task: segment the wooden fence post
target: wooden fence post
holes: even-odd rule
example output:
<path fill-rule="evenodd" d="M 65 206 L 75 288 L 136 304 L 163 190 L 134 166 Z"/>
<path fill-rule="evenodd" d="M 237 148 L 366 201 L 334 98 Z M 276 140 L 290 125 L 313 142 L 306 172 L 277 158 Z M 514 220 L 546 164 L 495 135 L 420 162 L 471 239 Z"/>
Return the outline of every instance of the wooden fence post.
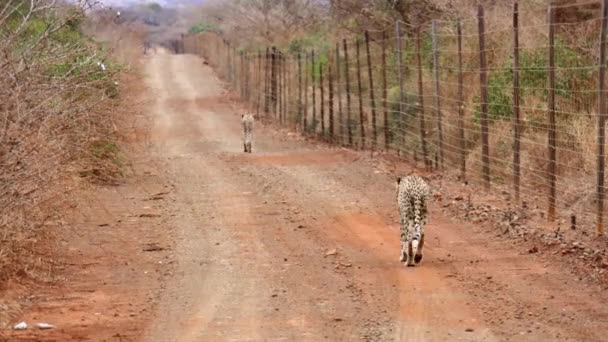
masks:
<path fill-rule="evenodd" d="M 383 116 L 384 130 L 385 150 L 388 151 L 389 149 L 389 132 L 388 109 L 388 93 L 387 84 L 386 61 L 386 53 L 387 35 L 386 31 L 383 31 L 382 41 L 382 80 Z"/>
<path fill-rule="evenodd" d="M 290 127 L 292 125 L 294 112 L 292 106 L 293 108 L 293 101 L 290 100 L 295 97 L 294 93 L 293 76 L 294 63 L 292 59 L 288 53 L 286 56 L 286 83 L 287 87 L 286 100 L 286 109 L 287 121 Z M 295 125 L 293 128 L 295 129 Z"/>
<path fill-rule="evenodd" d="M 371 61 L 369 32 L 366 29 L 365 33 L 365 37 L 367 60 L 367 65 L 370 91 L 370 99 L 372 118 L 372 150 L 375 150 L 377 146 L 377 129 L 375 101 L 374 90 L 373 75 L 373 71 Z"/>
<path fill-rule="evenodd" d="M 398 152 L 400 155 L 405 147 L 406 134 L 404 104 L 405 100 L 404 93 L 404 87 L 402 51 L 402 45 L 401 28 L 400 21 L 397 21 L 396 25 L 397 45 L 397 65 L 398 71 L 399 93 L 399 109 L 397 127 L 398 134 L 400 134 L 400 146 L 396 147 Z"/>
<path fill-rule="evenodd" d="M 308 120 L 307 122 L 308 116 L 308 86 L 309 88 L 308 81 L 308 73 L 306 69 L 307 69 L 308 63 L 308 53 L 305 53 L 304 70 L 303 70 L 305 78 L 304 93 L 304 98 L 303 119 L 303 130 L 305 134 L 308 132 Z"/>
<path fill-rule="evenodd" d="M 234 72 L 233 85 L 233 89 L 238 92 L 239 86 L 239 82 L 240 74 L 239 65 L 237 59 L 238 59 L 238 55 L 236 49 L 236 47 L 233 47 L 232 50 L 233 68 Z"/>
<path fill-rule="evenodd" d="M 262 55 L 260 50 L 258 50 L 258 56 L 257 81 L 257 100 L 256 115 L 259 116 L 260 114 L 261 101 L 261 97 L 262 91 L 261 93 L 262 84 L 261 86 L 262 80 L 262 70 L 261 72 L 262 66 Z"/>
<path fill-rule="evenodd" d="M 606 35 L 608 16 L 608 0 L 602 0 L 602 10 L 600 43 L 598 89 L 598 112 L 597 159 L 597 211 L 596 234 L 601 237 L 604 233 L 603 222 L 604 184 L 605 162 L 605 129 L 606 107 L 605 79 L 606 63 Z"/>
<path fill-rule="evenodd" d="M 418 106 L 419 118 L 420 132 L 421 146 L 425 167 L 428 171 L 432 167 L 432 163 L 429 158 L 428 155 L 426 140 L 425 117 L 424 100 L 423 75 L 422 71 L 421 40 L 420 33 L 421 27 L 418 27 L 416 34 L 416 52 L 417 58 L 418 80 Z"/>
<path fill-rule="evenodd" d="M 490 174 L 489 151 L 488 117 L 488 103 L 486 59 L 485 52 L 485 33 L 484 10 L 481 4 L 478 7 L 478 31 L 479 41 L 480 63 L 481 112 L 481 129 L 482 151 L 482 172 L 485 186 L 488 190 L 490 186 Z"/>
<path fill-rule="evenodd" d="M 300 125 L 301 124 L 302 116 L 302 65 L 301 54 L 299 51 L 297 55 L 298 65 L 298 100 L 297 111 L 297 115 L 298 121 L 297 119 L 296 125 Z"/>
<path fill-rule="evenodd" d="M 278 62 L 278 53 L 276 47 L 272 46 L 271 63 L 271 85 L 272 87 L 271 92 L 271 96 L 273 113 L 273 117 L 276 119 L 278 112 L 278 66 L 277 68 Z"/>
<path fill-rule="evenodd" d="M 518 2 L 514 0 L 513 7 L 513 31 L 514 43 L 513 82 L 513 107 L 514 117 L 513 128 L 514 134 L 513 157 L 513 183 L 515 195 L 515 200 L 518 202 L 520 198 L 520 139 L 521 133 L 520 126 L 521 128 L 520 117 L 520 96 L 519 73 L 519 37 Z"/>
<path fill-rule="evenodd" d="M 283 53 L 282 56 L 282 76 L 283 80 L 282 83 L 283 91 L 282 89 L 283 98 L 282 102 L 283 106 L 282 110 L 283 118 L 283 122 L 284 126 L 288 122 L 287 115 L 288 115 L 287 110 L 287 105 L 289 86 L 287 81 L 288 81 L 287 75 L 288 71 L 288 57 L 287 55 Z"/>
<path fill-rule="evenodd" d="M 243 52 L 243 95 L 244 101 L 247 105 L 249 100 L 248 93 L 249 71 L 249 60 L 247 52 Z"/>
<path fill-rule="evenodd" d="M 346 107 L 347 115 L 347 122 L 348 138 L 348 142 L 349 146 L 353 146 L 353 142 L 351 112 L 351 99 L 350 84 L 348 56 L 347 40 L 343 38 L 343 44 L 345 59 L 345 80 L 346 84 L 347 108 Z"/>
<path fill-rule="evenodd" d="M 356 58 L 357 74 L 358 94 L 359 110 L 360 132 L 361 144 L 360 149 L 364 149 L 366 145 L 365 122 L 364 112 L 362 98 L 362 85 L 361 78 L 360 55 L 360 42 L 358 38 L 356 40 Z"/>
<path fill-rule="evenodd" d="M 336 45 L 336 69 L 335 73 L 336 77 L 336 89 L 338 108 L 338 114 L 339 128 L 338 126 L 339 143 L 341 146 L 344 142 L 343 129 L 344 121 L 343 123 L 342 103 L 341 90 L 342 88 L 340 82 L 340 72 L 341 74 L 340 64 L 339 41 Z"/>
<path fill-rule="evenodd" d="M 327 73 L 328 78 L 329 100 L 329 141 L 334 144 L 334 96 L 333 77 L 332 66 L 333 62 L 332 55 L 330 52 L 328 60 L 328 75 Z"/>
<path fill-rule="evenodd" d="M 319 67 L 319 76 L 320 98 L 320 109 L 321 131 L 321 135 L 322 139 L 324 139 L 325 131 L 325 112 L 324 107 L 325 109 L 324 92 L 324 88 L 323 69 L 323 65 L 320 58 Z"/>
<path fill-rule="evenodd" d="M 285 119 L 285 111 L 284 113 L 285 105 L 285 55 L 281 52 L 279 52 L 279 66 L 278 64 L 279 72 L 279 124 L 283 126 Z"/>
<path fill-rule="evenodd" d="M 264 97 L 264 110 L 266 119 L 268 119 L 270 105 L 269 104 L 269 49 L 270 48 L 266 47 L 265 59 L 264 64 Z"/>
<path fill-rule="evenodd" d="M 282 118 L 282 65 L 281 67 L 282 61 L 282 53 L 279 51 L 277 51 L 276 56 L 276 74 L 277 90 L 276 95 L 277 103 L 276 107 L 278 108 L 276 112 L 279 125 L 281 124 Z"/>
<path fill-rule="evenodd" d="M 312 65 L 311 70 L 311 74 L 312 96 L 312 119 L 313 131 L 313 135 L 316 135 L 317 130 L 316 111 L 316 100 L 315 79 L 315 52 L 313 48 L 311 55 L 311 63 Z"/>
<path fill-rule="evenodd" d="M 436 120 L 438 134 L 438 140 L 440 168 L 443 170 L 444 168 L 444 147 L 443 138 L 442 121 L 442 117 L 440 97 L 439 74 L 438 66 L 439 61 L 438 56 L 436 25 L 436 20 L 432 20 L 432 38 L 433 60 L 434 89 L 435 100 Z"/>
<path fill-rule="evenodd" d="M 232 75 L 233 71 L 231 51 L 232 50 L 229 42 L 227 40 L 225 43 L 226 57 L 226 61 L 225 63 L 227 67 L 227 79 L 229 84 L 233 83 L 232 82 Z M 210 53 L 211 52 L 206 52 L 205 54 L 208 58 Z M 211 61 L 212 64 L 216 63 L 214 62 L 216 61 Z"/>
<path fill-rule="evenodd" d="M 463 81 L 462 56 L 462 29 L 460 20 L 457 21 L 458 57 L 458 104 L 459 122 L 458 120 L 459 136 L 460 162 L 461 170 L 461 180 L 466 180 L 466 147 L 465 143 L 464 120 L 464 104 Z"/>
<path fill-rule="evenodd" d="M 555 113 L 556 109 L 555 104 L 555 43 L 554 39 L 555 33 L 555 13 L 554 9 L 551 5 L 549 8 L 549 57 L 548 84 L 549 88 L 548 107 L 548 150 L 549 160 L 547 173 L 548 175 L 549 196 L 548 211 L 548 220 L 554 221 L 556 212 L 555 208 L 556 200 L 556 122 Z"/>

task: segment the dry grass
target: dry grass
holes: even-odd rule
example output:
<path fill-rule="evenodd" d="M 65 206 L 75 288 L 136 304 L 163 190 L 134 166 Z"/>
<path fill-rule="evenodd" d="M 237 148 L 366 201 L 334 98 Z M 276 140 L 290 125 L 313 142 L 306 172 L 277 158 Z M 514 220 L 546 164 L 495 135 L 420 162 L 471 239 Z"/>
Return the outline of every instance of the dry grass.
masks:
<path fill-rule="evenodd" d="M 47 280 L 52 273 L 53 260 L 46 257 L 51 254 L 53 229 L 57 229 L 64 223 L 62 211 L 70 192 L 82 176 L 103 183 L 117 183 L 121 178 L 124 166 L 116 140 L 116 116 L 128 114 L 120 108 L 122 97 L 120 93 L 117 74 L 125 68 L 109 56 L 119 50 L 119 60 L 134 60 L 138 52 L 124 47 L 142 45 L 135 30 L 125 32 L 116 27 L 110 32 L 103 31 L 104 23 L 87 24 L 87 29 L 97 29 L 118 38 L 116 44 L 107 44 L 104 50 L 97 44 L 80 33 L 81 24 L 86 22 L 83 12 L 89 4 L 84 1 L 71 6 L 42 1 L 28 2 L 10 0 L 0 5 L 0 259 L 0 292 L 7 288 L 9 280 Z M 108 69 L 103 71 L 97 63 L 103 61 Z"/>

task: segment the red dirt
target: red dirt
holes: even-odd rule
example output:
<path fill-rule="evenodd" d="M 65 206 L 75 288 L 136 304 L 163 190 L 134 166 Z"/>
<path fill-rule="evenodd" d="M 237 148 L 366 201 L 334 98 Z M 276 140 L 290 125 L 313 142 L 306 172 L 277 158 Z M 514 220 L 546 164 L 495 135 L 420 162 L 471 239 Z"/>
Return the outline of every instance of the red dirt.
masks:
<path fill-rule="evenodd" d="M 572 275 L 557 257 L 543 253 L 528 253 L 529 244 L 497 237 L 486 227 L 456 221 L 443 211 L 439 198 L 432 204 L 423 264 L 409 269 L 398 262 L 398 226 L 393 183 L 396 175 L 413 171 L 407 164 L 359 152 L 316 145 L 256 123 L 252 155 L 242 153 L 239 110 L 230 103 L 212 71 L 193 56 L 160 53 L 147 61 L 147 85 L 154 100 L 148 112 L 153 122 L 149 148 L 135 157 L 135 175 L 126 185 L 87 194 L 82 198 L 90 207 L 74 227 L 78 234 L 66 241 L 67 259 L 79 265 L 67 266 L 68 282 L 37 295 L 38 309 L 24 315 L 30 323 L 42 318 L 61 328 L 49 331 L 9 332 L 14 337 L 30 336 L 32 340 L 136 340 L 165 341 L 251 340 L 289 340 L 442 341 L 451 340 L 602 341 L 608 330 L 608 296 L 596 287 Z M 171 192 L 158 200 L 144 201 L 159 192 Z M 164 250 L 142 252 L 156 243 Z"/>

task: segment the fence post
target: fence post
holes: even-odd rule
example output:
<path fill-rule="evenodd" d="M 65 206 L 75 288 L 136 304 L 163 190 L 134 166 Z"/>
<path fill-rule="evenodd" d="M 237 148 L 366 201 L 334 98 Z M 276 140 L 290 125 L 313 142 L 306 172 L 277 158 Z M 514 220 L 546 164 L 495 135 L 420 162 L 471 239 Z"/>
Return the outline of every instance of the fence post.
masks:
<path fill-rule="evenodd" d="M 249 57 L 248 53 L 244 52 L 244 82 L 243 90 L 244 96 L 246 102 L 249 103 L 249 91 L 248 87 L 250 79 L 250 64 Z"/>
<path fill-rule="evenodd" d="M 269 111 L 269 49 L 270 48 L 266 47 L 265 59 L 264 64 L 264 106 L 265 118 L 268 119 Z"/>
<path fill-rule="evenodd" d="M 389 151 L 389 134 L 388 111 L 388 102 L 387 98 L 388 94 L 387 85 L 386 60 L 386 50 L 387 36 L 386 31 L 383 31 L 382 41 L 382 80 L 383 114 L 384 130 L 385 150 Z"/>
<path fill-rule="evenodd" d="M 513 7 L 513 26 L 514 44 L 513 83 L 513 105 L 514 119 L 513 128 L 514 134 L 513 157 L 513 183 L 515 195 L 515 200 L 519 203 L 520 195 L 520 139 L 521 133 L 520 126 L 521 128 L 520 117 L 520 96 L 519 73 L 519 32 L 518 9 L 518 2 L 514 0 Z"/>
<path fill-rule="evenodd" d="M 374 92 L 373 73 L 371 61 L 369 33 L 367 29 L 365 32 L 365 37 L 367 60 L 368 74 L 370 90 L 370 99 L 372 118 L 372 150 L 376 149 L 377 143 L 377 130 L 375 100 Z"/>
<path fill-rule="evenodd" d="M 294 64 L 288 53 L 286 56 L 286 83 L 287 87 L 286 100 L 286 119 L 289 126 L 291 126 L 293 122 L 292 117 L 293 119 L 293 112 L 291 103 L 292 103 L 291 99 L 294 97 L 293 74 L 293 66 Z M 293 128 L 295 129 L 295 125 Z"/>
<path fill-rule="evenodd" d="M 298 96 L 297 115 L 298 119 L 296 123 L 296 126 L 300 124 L 302 119 L 302 65 L 301 54 L 299 51 L 297 55 L 298 65 Z"/>
<path fill-rule="evenodd" d="M 315 53 L 313 48 L 311 55 L 311 63 L 312 65 L 311 70 L 311 74 L 312 96 L 312 119 L 313 131 L 313 135 L 316 135 L 317 122 L 316 121 L 316 100 L 315 79 Z"/>
<path fill-rule="evenodd" d="M 341 95 L 340 74 L 340 59 L 339 46 L 339 42 L 338 42 L 335 49 L 336 63 L 336 69 L 335 73 L 336 77 L 336 89 L 338 108 L 338 117 L 339 125 L 338 130 L 339 140 L 339 144 L 342 145 L 344 140 L 343 137 L 343 124 L 342 102 Z"/>
<path fill-rule="evenodd" d="M 604 233 L 603 223 L 604 183 L 605 161 L 605 125 L 606 113 L 605 82 L 606 60 L 606 35 L 608 16 L 608 0 L 602 0 L 602 10 L 599 60 L 598 93 L 598 120 L 597 151 L 597 200 L 598 198 L 596 234 L 601 237 Z"/>
<path fill-rule="evenodd" d="M 548 76 L 549 80 L 548 117 L 549 124 L 548 131 L 548 152 L 549 156 L 548 171 L 549 191 L 548 220 L 553 221 L 555 217 L 556 189 L 556 143 L 555 94 L 554 90 L 555 86 L 555 44 L 554 40 L 555 30 L 555 13 L 554 9 L 551 5 L 549 8 L 549 68 Z"/>
<path fill-rule="evenodd" d="M 329 141 L 334 144 L 334 96 L 333 77 L 332 68 L 333 60 L 332 55 L 333 54 L 329 53 L 328 64 L 328 75 L 327 73 L 328 78 L 329 100 L 328 109 L 329 107 Z"/>
<path fill-rule="evenodd" d="M 308 73 L 306 69 L 307 69 L 308 61 L 308 53 L 305 52 L 304 71 L 305 80 L 304 93 L 304 98 L 303 119 L 303 130 L 305 134 L 308 132 L 308 125 L 307 121 L 308 113 Z"/>
<path fill-rule="evenodd" d="M 434 84 L 436 115 L 438 135 L 438 140 L 440 168 L 443 170 L 444 168 L 444 145 L 443 140 L 442 121 L 442 117 L 440 97 L 438 62 L 437 36 L 436 29 L 436 20 L 432 20 L 432 38 L 433 60 L 433 64 Z"/>
<path fill-rule="evenodd" d="M 262 75 L 261 71 L 262 67 L 262 57 L 261 52 L 262 51 L 258 50 L 258 56 L 257 81 L 256 83 L 257 87 L 257 98 L 256 115 L 258 116 L 260 115 L 261 99 L 261 91 Z"/>
<path fill-rule="evenodd" d="M 276 71 L 276 112 L 275 112 L 277 120 L 280 126 L 281 122 L 282 114 L 281 112 L 282 108 L 281 102 L 282 104 L 282 87 L 281 82 L 282 84 L 281 73 L 282 69 L 281 68 L 281 52 L 277 49 L 276 56 L 276 65 L 275 63 Z"/>
<path fill-rule="evenodd" d="M 232 47 L 232 60 L 234 73 L 233 82 L 233 90 L 238 91 L 240 73 L 239 66 L 237 60 L 237 54 L 236 47 Z"/>
<path fill-rule="evenodd" d="M 490 175 L 489 152 L 488 115 L 488 104 L 486 59 L 485 52 L 485 33 L 484 10 L 481 4 L 478 7 L 478 31 L 479 41 L 480 63 L 480 79 L 481 101 L 481 129 L 482 151 L 482 172 L 485 186 L 488 190 L 490 186 Z"/>
<path fill-rule="evenodd" d="M 247 87 L 249 79 L 249 68 L 248 57 L 247 53 L 243 51 L 242 54 L 243 76 L 242 75 L 243 79 L 242 85 L 243 99 L 246 105 L 248 102 L 248 91 Z"/>
<path fill-rule="evenodd" d="M 233 82 L 232 81 L 232 67 L 231 47 L 229 42 L 225 41 L 226 61 L 225 63 L 227 68 L 227 78 L 229 83 Z M 210 57 L 210 52 L 205 52 L 206 57 Z M 216 62 L 212 61 L 211 61 L 212 66 Z"/>
<path fill-rule="evenodd" d="M 324 106 L 325 108 L 324 99 L 324 90 L 323 69 L 323 63 L 322 65 L 321 60 L 320 58 L 319 67 L 319 76 L 320 98 L 320 109 L 321 131 L 321 135 L 322 139 L 324 139 L 325 131 L 325 113 Z"/>
<path fill-rule="evenodd" d="M 281 88 L 280 95 L 281 93 L 280 102 L 281 110 L 280 108 L 281 117 L 280 121 L 283 126 L 286 120 L 286 91 L 287 91 L 286 84 L 286 79 L 285 75 L 286 69 L 286 57 L 284 53 L 280 51 L 280 62 L 279 66 L 280 70 L 279 74 L 281 79 L 280 80 Z"/>
<path fill-rule="evenodd" d="M 284 59 L 283 54 L 280 50 L 278 53 L 277 73 L 278 79 L 278 113 L 279 125 L 283 124 L 284 115 L 283 110 L 284 86 L 284 78 L 283 80 L 284 73 L 284 68 L 283 70 Z"/>
<path fill-rule="evenodd" d="M 283 88 L 282 92 L 283 96 L 283 102 L 282 100 L 283 106 L 282 112 L 283 116 L 283 123 L 285 126 L 288 122 L 287 115 L 287 107 L 288 93 L 289 89 L 287 81 L 288 80 L 287 76 L 288 68 L 288 60 L 287 55 L 283 53 L 282 56 L 282 66 L 283 70 L 282 75 L 283 80 L 282 84 Z"/>
<path fill-rule="evenodd" d="M 461 170 L 461 178 L 463 181 L 466 180 L 466 158 L 464 126 L 464 105 L 463 82 L 462 55 L 462 30 L 460 18 L 457 22 L 458 58 L 458 104 L 459 122 L 458 120 L 459 136 L 460 162 Z"/>
<path fill-rule="evenodd" d="M 241 80 L 242 78 L 241 84 L 241 88 L 242 98 L 243 102 L 247 102 L 247 56 L 245 53 L 245 51 L 241 51 Z"/>
<path fill-rule="evenodd" d="M 399 93 L 399 102 L 398 125 L 398 132 L 401 136 L 401 146 L 397 147 L 398 154 L 400 154 L 405 146 L 406 131 L 404 121 L 404 104 L 405 100 L 404 95 L 404 85 L 403 72 L 402 47 L 401 28 L 400 21 L 397 21 L 396 25 L 397 45 L 397 65 L 398 71 Z"/>
<path fill-rule="evenodd" d="M 358 38 L 356 40 L 356 55 L 357 77 L 358 91 L 359 113 L 360 129 L 361 145 L 361 149 L 364 149 L 366 145 L 365 122 L 364 118 L 364 114 L 362 98 L 362 85 L 361 78 L 360 55 L 360 42 Z"/>
<path fill-rule="evenodd" d="M 277 50 L 273 45 L 271 55 L 271 103 L 273 114 L 275 118 L 278 112 L 277 108 L 278 102 L 277 93 L 278 89 L 277 74 Z"/>
<path fill-rule="evenodd" d="M 418 80 L 418 106 L 419 118 L 420 132 L 421 146 L 425 167 L 428 171 L 432 167 L 432 163 L 428 157 L 428 153 L 426 141 L 424 98 L 423 78 L 422 67 L 421 46 L 421 42 L 420 33 L 421 27 L 418 27 L 416 34 L 416 52 L 417 58 Z"/>
<path fill-rule="evenodd" d="M 343 45 L 345 57 L 345 80 L 346 84 L 347 108 L 347 120 L 348 142 L 349 146 L 353 145 L 352 127 L 351 120 L 351 100 L 350 83 L 349 70 L 348 55 L 347 40 L 343 38 Z"/>
<path fill-rule="evenodd" d="M 253 96 L 251 87 L 253 83 L 254 85 L 255 83 L 255 76 L 256 78 L 255 71 L 255 53 L 248 53 L 247 58 L 248 64 L 248 68 L 247 91 L 247 95 L 249 103 L 252 105 L 254 104 Z"/>

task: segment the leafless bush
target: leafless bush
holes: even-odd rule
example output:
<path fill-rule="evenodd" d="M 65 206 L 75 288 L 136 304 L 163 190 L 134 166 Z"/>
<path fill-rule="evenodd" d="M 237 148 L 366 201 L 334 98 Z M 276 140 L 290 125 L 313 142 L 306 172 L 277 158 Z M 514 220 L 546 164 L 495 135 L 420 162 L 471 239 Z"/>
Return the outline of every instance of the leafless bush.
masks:
<path fill-rule="evenodd" d="M 42 227 L 47 219 L 55 219 L 52 214 L 65 196 L 65 190 L 57 186 L 70 177 L 66 166 L 85 157 L 90 160 L 117 159 L 116 147 L 108 135 L 111 130 L 111 116 L 98 110 L 98 106 L 105 105 L 118 97 L 118 89 L 113 77 L 117 68 L 103 58 L 97 45 L 82 35 L 79 28 L 93 4 L 86 0 L 70 4 L 52 0 L 8 0 L 0 3 L 0 291 L 5 282 L 15 275 L 32 276 L 36 274 L 34 253 L 42 239 Z M 98 63 L 103 63 L 107 68 L 103 71 Z M 116 175 L 120 171 L 113 167 L 112 172 Z"/>

